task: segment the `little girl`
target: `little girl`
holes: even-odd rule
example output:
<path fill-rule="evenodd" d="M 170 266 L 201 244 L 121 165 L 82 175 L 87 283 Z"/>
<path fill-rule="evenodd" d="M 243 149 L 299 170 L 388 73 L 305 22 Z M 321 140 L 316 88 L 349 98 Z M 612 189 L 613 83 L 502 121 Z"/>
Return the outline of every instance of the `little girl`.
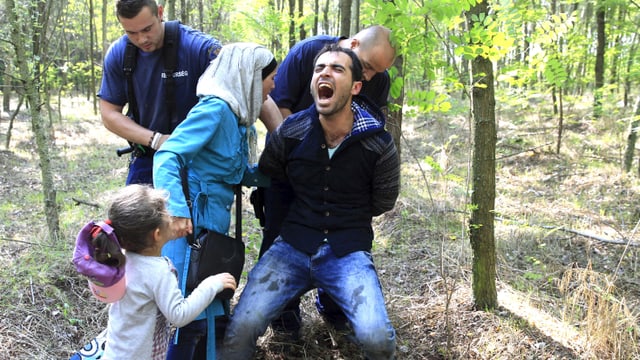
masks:
<path fill-rule="evenodd" d="M 175 237 L 166 207 L 166 192 L 143 185 L 129 185 L 117 192 L 113 198 L 108 210 L 108 220 L 98 223 L 90 222 L 82 229 L 77 238 L 73 261 L 80 273 L 88 277 L 92 293 L 102 301 L 112 303 L 109 312 L 106 346 L 102 359 L 165 359 L 169 341 L 170 325 L 181 327 L 193 321 L 213 300 L 218 292 L 226 288 L 235 289 L 236 285 L 234 277 L 228 273 L 217 274 L 206 279 L 185 299 L 179 289 L 175 270 L 169 259 L 161 256 L 161 250 L 164 244 Z M 121 248 L 126 250 L 124 257 Z"/>

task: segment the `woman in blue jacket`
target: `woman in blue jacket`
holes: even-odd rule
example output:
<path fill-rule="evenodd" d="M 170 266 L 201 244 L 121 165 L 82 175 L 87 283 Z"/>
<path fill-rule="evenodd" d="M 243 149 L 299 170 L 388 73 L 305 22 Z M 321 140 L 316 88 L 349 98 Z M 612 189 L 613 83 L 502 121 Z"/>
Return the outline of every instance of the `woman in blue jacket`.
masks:
<path fill-rule="evenodd" d="M 185 236 L 189 233 L 198 234 L 204 229 L 224 234 L 228 233 L 230 222 L 230 211 L 234 197 L 234 186 L 240 183 L 247 166 L 256 163 L 254 123 L 259 115 L 261 106 L 273 88 L 277 64 L 272 53 L 260 45 L 248 43 L 235 43 L 224 46 L 217 58 L 213 60 L 198 82 L 197 91 L 199 101 L 154 156 L 153 178 L 155 187 L 165 189 L 169 192 L 168 209 L 173 218 L 173 227 L 179 236 Z M 170 347 L 168 359 L 187 359 L 198 358 L 201 347 L 196 347 L 200 339 L 206 339 L 207 328 L 212 332 L 212 321 L 207 322 L 205 313 L 179 331 L 178 341 Z M 165 244 L 162 254 L 169 257 L 176 266 L 181 287 L 185 291 L 190 252 L 185 237 Z M 185 165 L 188 170 L 188 181 L 190 198 L 193 202 L 193 212 L 191 213 L 183 192 L 180 171 Z M 208 344 L 209 352 L 214 344 Z"/>

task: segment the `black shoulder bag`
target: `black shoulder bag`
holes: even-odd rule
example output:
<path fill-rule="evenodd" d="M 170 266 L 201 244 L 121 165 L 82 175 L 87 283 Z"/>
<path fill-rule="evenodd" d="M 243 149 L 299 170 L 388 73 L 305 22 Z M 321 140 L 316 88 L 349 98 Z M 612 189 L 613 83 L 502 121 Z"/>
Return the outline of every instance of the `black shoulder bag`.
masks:
<path fill-rule="evenodd" d="M 242 240 L 241 195 L 241 184 L 235 185 L 236 217 L 235 238 L 216 232 L 204 229 L 196 238 L 193 234 L 187 235 L 187 241 L 191 249 L 190 261 L 186 285 L 187 289 L 193 289 L 203 280 L 209 276 L 225 272 L 232 274 L 239 285 L 245 259 L 245 246 Z M 183 166 L 180 171 L 181 180 L 184 194 L 191 214 L 194 208 L 190 198 L 188 186 L 187 169 Z M 226 300 L 231 299 L 235 292 L 230 289 L 224 289 L 215 298 Z"/>

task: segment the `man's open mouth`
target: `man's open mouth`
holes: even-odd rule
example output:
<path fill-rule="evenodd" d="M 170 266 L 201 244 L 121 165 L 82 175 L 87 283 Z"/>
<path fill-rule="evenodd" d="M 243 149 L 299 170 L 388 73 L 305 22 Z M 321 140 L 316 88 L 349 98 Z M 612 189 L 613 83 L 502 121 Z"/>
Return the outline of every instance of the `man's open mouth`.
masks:
<path fill-rule="evenodd" d="M 318 85 L 318 98 L 322 100 L 329 99 L 333 96 L 334 92 L 333 88 L 330 84 L 326 83 L 322 83 Z"/>

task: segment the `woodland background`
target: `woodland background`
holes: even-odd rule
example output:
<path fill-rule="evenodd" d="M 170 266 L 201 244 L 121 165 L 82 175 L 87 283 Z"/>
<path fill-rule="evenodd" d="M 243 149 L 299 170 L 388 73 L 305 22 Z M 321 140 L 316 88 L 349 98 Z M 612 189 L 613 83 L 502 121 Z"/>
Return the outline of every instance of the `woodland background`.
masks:
<path fill-rule="evenodd" d="M 636 131 L 640 120 L 638 48 L 640 5 L 634 0 L 538 1 L 330 1 L 184 1 L 165 1 L 165 20 L 175 19 L 214 35 L 224 43 L 239 41 L 262 42 L 282 60 L 292 43 L 316 34 L 351 35 L 371 23 L 390 27 L 400 54 L 390 72 L 393 80 L 388 128 L 402 152 L 404 188 L 395 210 L 375 223 L 379 241 L 374 249 L 392 313 L 396 308 L 401 358 L 638 358 L 640 285 L 638 279 L 638 163 L 636 159 Z M 126 143 L 108 133 L 100 124 L 95 95 L 101 76 L 101 60 L 110 43 L 123 33 L 114 15 L 114 1 L 70 0 L 4 0 L 0 5 L 0 65 L 3 112 L 0 133 L 4 142 L 0 175 L 0 248 L 4 257 L 2 310 L 0 358 L 65 358 L 105 322 L 104 313 L 87 300 L 85 289 L 68 263 L 76 231 L 90 217 L 101 217 L 101 197 L 124 182 L 125 160 L 115 158 L 113 148 Z M 265 358 L 325 358 L 328 351 L 322 341 L 309 348 L 296 344 L 282 351 L 280 341 L 266 337 L 261 355 Z M 307 339 L 327 338 L 332 358 L 357 358 L 328 331 L 310 327 Z M 547 312 L 556 334 L 548 335 L 539 312 L 529 319 L 505 304 L 529 305 Z M 249 244 L 260 243 L 257 229 L 246 234 Z"/>

